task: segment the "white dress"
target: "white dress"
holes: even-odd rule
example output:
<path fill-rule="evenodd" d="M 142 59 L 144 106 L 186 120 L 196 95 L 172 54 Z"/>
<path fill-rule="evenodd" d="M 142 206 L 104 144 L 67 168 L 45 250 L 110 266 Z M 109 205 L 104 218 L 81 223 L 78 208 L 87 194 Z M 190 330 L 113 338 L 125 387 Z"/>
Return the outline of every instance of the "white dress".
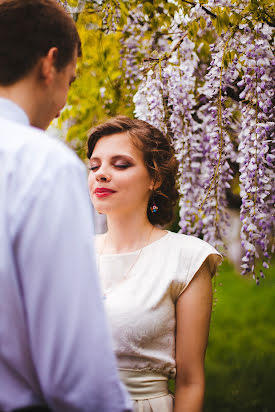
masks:
<path fill-rule="evenodd" d="M 188 285 L 204 261 L 208 256 L 212 277 L 222 257 L 212 246 L 200 239 L 194 237 L 168 231 L 163 237 L 144 247 L 137 261 L 140 251 L 118 254 L 97 255 L 98 264 L 103 291 L 107 291 L 105 306 L 112 333 L 114 347 L 122 380 L 126 385 L 133 399 L 135 411 L 144 412 L 169 412 L 173 410 L 173 400 L 167 389 L 167 380 L 176 376 L 175 348 L 175 328 L 176 324 L 175 307 L 178 298 Z M 127 277 L 123 278 L 135 260 L 135 264 Z M 163 392 L 163 381 L 166 388 Z M 153 380 L 158 382 L 155 387 Z"/>

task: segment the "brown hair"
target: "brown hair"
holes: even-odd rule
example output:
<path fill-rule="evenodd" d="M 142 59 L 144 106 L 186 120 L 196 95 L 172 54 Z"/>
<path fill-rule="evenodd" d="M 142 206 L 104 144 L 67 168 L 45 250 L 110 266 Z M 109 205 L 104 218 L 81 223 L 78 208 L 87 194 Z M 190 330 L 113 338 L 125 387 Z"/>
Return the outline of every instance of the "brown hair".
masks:
<path fill-rule="evenodd" d="M 130 118 L 123 116 L 117 116 L 96 127 L 91 129 L 88 141 L 88 151 L 87 156 L 90 158 L 97 142 L 101 137 L 108 136 L 118 133 L 123 133 L 127 132 L 132 139 L 134 143 L 143 153 L 145 165 L 150 175 L 156 183 L 161 182 L 160 186 L 153 192 L 149 201 L 147 211 L 148 220 L 153 224 L 165 224 L 171 221 L 173 217 L 173 210 L 179 195 L 176 186 L 176 177 L 178 169 L 178 163 L 174 155 L 173 149 L 168 139 L 161 131 L 144 121 Z M 152 214 L 150 207 L 154 201 L 158 207 L 158 211 Z"/>
<path fill-rule="evenodd" d="M 73 20 L 61 5 L 54 0 L 0 0 L 0 84 L 6 86 L 12 85 L 17 81 L 21 79 L 31 71 L 41 57 L 46 56 L 51 47 L 56 47 L 58 51 L 55 64 L 57 70 L 61 70 L 69 64 L 73 57 L 76 48 L 80 57 L 81 53 L 81 42 L 75 25 Z"/>

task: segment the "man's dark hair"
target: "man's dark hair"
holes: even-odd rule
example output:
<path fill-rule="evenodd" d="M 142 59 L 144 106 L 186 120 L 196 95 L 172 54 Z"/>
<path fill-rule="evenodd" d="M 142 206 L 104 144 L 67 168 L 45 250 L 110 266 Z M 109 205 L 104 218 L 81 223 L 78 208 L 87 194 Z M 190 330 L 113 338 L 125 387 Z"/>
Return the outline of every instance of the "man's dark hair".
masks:
<path fill-rule="evenodd" d="M 0 85 L 5 86 L 11 85 L 23 78 L 32 70 L 40 58 L 46 56 L 51 47 L 56 47 L 58 51 L 55 64 L 56 69 L 60 71 L 67 66 L 73 58 L 76 49 L 79 57 L 81 54 L 81 42 L 75 25 L 73 20 L 61 5 L 58 4 L 56 0 L 0 0 Z"/>

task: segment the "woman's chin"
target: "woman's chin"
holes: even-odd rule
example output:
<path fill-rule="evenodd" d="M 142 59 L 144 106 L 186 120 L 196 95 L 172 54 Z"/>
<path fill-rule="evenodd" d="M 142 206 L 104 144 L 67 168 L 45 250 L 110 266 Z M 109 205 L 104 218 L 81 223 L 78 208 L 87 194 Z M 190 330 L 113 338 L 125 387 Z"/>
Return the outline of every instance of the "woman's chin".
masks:
<path fill-rule="evenodd" d="M 108 214 L 109 208 L 107 207 L 105 207 L 101 205 L 101 207 L 97 205 L 94 204 L 94 207 L 97 213 L 102 214 L 106 214 L 104 215 Z"/>
<path fill-rule="evenodd" d="M 98 208 L 94 207 L 97 213 L 100 214 L 106 214 L 106 211 L 101 208 Z"/>

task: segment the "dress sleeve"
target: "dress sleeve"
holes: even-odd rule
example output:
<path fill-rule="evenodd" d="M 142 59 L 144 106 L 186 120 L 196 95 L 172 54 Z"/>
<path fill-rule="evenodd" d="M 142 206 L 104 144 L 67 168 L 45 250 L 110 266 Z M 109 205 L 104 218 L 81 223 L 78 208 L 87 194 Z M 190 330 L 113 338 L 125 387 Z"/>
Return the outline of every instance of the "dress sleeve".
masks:
<path fill-rule="evenodd" d="M 195 275 L 207 258 L 208 258 L 211 276 L 212 278 L 215 274 L 218 266 L 222 260 L 222 256 L 216 249 L 206 242 L 193 236 L 181 235 L 183 236 L 180 243 L 180 248 L 178 252 L 178 262 L 175 277 L 172 283 L 172 292 L 174 300 L 177 300 L 187 287 Z"/>

